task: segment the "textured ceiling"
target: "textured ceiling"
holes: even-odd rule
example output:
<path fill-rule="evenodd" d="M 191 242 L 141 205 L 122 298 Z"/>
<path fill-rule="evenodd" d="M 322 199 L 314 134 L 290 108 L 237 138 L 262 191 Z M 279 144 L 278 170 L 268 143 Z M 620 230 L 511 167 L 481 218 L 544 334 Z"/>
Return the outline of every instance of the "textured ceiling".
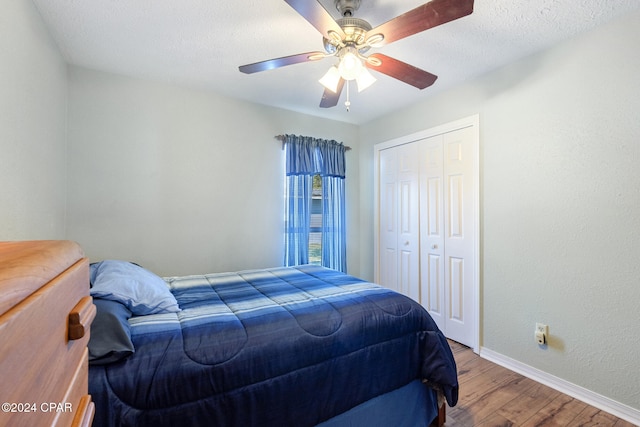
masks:
<path fill-rule="evenodd" d="M 323 88 L 317 81 L 336 60 L 329 58 L 249 75 L 238 72 L 238 66 L 268 59 L 322 49 L 322 38 L 317 30 L 282 0 L 33 0 L 67 62 L 92 69 L 208 89 L 233 97 L 351 123 L 361 124 L 387 113 L 417 102 L 462 82 L 571 37 L 640 7 L 639 0 L 476 0 L 473 14 L 371 51 L 380 52 L 440 76 L 434 85 L 422 91 L 376 72 L 377 82 L 363 93 L 351 90 L 351 111 L 347 112 L 343 106 L 345 91 L 337 107 L 325 110 L 318 107 Z M 355 16 L 366 20 L 374 27 L 422 4 L 425 0 L 364 0 Z M 340 17 L 331 0 L 319 0 L 336 19 Z"/>

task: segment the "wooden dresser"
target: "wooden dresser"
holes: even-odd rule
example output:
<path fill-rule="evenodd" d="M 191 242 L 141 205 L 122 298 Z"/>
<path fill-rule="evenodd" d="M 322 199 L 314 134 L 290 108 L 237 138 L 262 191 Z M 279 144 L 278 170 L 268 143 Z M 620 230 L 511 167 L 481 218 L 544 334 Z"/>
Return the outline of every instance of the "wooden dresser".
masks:
<path fill-rule="evenodd" d="M 25 242 L 0 242 L 0 403 L 2 407 L 0 414 L 0 426 L 90 426 L 93 420 L 94 405 L 88 392 L 88 353 L 89 327 L 97 312 L 89 294 L 89 263 L 79 245 L 70 241 L 30 241 Z"/>

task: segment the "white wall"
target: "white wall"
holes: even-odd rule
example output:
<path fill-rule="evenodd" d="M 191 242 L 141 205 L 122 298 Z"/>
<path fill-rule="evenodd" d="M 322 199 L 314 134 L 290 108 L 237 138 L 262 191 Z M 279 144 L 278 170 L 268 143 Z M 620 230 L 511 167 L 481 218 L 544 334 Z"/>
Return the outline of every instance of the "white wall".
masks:
<path fill-rule="evenodd" d="M 360 163 L 362 204 L 361 267 L 362 275 L 373 276 L 373 144 L 480 113 L 481 151 L 481 242 L 482 346 L 640 411 L 640 308 L 640 113 L 640 57 L 636 43 L 640 38 L 640 13 L 636 13 L 555 48 L 490 73 L 481 78 L 408 109 L 362 126 Z M 532 338 L 536 321 L 549 324 L 551 339 L 547 349 L 540 349 Z"/>
<path fill-rule="evenodd" d="M 46 30 L 36 9 L 31 1 L 13 0 L 3 3 L 0 15 L 0 240 L 59 239 L 64 238 L 66 187 L 66 95 L 67 87 L 66 66 L 54 43 Z"/>
<path fill-rule="evenodd" d="M 342 141 L 354 149 L 347 153 L 347 185 L 349 242 L 358 242 L 358 160 L 357 127 L 231 99 L 207 92 L 71 67 L 69 74 L 69 205 L 67 237 L 80 243 L 92 260 L 115 258 L 135 261 L 162 275 L 194 274 L 283 265 L 283 153 L 275 135 L 287 133 L 300 134 Z M 347 256 L 349 273 L 359 274 L 359 246 L 350 243 Z"/>

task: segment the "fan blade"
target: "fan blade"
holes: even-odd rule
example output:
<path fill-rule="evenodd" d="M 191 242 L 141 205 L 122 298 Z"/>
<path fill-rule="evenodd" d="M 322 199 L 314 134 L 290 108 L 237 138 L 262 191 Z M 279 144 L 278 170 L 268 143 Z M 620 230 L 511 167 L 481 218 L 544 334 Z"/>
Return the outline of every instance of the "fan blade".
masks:
<path fill-rule="evenodd" d="M 239 67 L 240 71 L 247 74 L 273 69 L 285 66 L 299 63 L 312 61 L 324 58 L 327 54 L 317 51 L 315 52 L 310 52 L 278 58 L 272 59 L 251 64 L 244 65 Z"/>
<path fill-rule="evenodd" d="M 325 89 L 320 103 L 320 108 L 330 108 L 336 106 L 339 100 L 345 81 L 345 80 L 341 78 L 338 85 L 337 89 L 335 93 L 328 89 Z"/>
<path fill-rule="evenodd" d="M 369 56 L 370 58 L 374 58 L 380 60 L 381 64 L 377 66 L 365 61 L 365 65 L 369 68 L 395 78 L 419 89 L 423 89 L 432 85 L 436 81 L 437 76 L 406 63 L 382 54 L 377 53 Z"/>
<path fill-rule="evenodd" d="M 340 40 L 346 37 L 345 33 L 340 26 L 320 3 L 315 0 L 284 0 L 286 2 L 318 30 L 326 38 L 331 39 L 330 31 L 339 34 Z"/>
<path fill-rule="evenodd" d="M 474 0 L 432 0 L 432 1 L 422 5 L 391 20 L 367 32 L 367 36 L 371 35 L 380 34 L 384 35 L 384 40 L 375 46 L 381 46 L 454 20 L 473 13 Z"/>

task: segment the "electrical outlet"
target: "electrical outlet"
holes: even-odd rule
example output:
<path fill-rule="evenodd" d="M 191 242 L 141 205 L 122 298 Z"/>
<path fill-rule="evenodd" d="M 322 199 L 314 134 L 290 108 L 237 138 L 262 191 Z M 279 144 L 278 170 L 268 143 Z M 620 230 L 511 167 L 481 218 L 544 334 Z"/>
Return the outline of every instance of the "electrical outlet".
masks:
<path fill-rule="evenodd" d="M 536 342 L 540 345 L 544 345 L 547 344 L 548 338 L 548 333 L 549 329 L 547 325 L 540 323 L 536 323 L 535 338 Z"/>
<path fill-rule="evenodd" d="M 540 332 L 544 334 L 546 337 L 549 333 L 549 326 L 541 323 L 536 323 L 536 332 Z"/>

